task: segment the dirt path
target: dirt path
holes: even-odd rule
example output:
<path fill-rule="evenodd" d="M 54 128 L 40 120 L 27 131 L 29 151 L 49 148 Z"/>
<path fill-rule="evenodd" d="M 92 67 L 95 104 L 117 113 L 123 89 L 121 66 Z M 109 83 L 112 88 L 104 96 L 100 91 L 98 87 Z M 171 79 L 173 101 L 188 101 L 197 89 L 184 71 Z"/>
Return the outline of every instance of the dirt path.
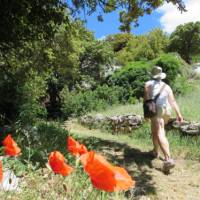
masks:
<path fill-rule="evenodd" d="M 64 126 L 66 128 L 72 133 L 78 135 L 83 141 L 86 145 L 90 145 L 90 148 L 95 150 L 106 156 L 108 160 L 115 164 L 125 167 L 136 181 L 136 188 L 131 192 L 137 199 L 146 200 L 200 200 L 200 162 L 196 161 L 180 159 L 176 159 L 176 166 L 169 175 L 165 175 L 161 170 L 162 166 L 162 159 L 154 159 L 149 155 L 148 151 L 140 149 L 140 148 L 133 145 L 128 145 L 122 141 L 114 140 L 96 133 L 86 128 L 71 122 L 67 122 Z"/>

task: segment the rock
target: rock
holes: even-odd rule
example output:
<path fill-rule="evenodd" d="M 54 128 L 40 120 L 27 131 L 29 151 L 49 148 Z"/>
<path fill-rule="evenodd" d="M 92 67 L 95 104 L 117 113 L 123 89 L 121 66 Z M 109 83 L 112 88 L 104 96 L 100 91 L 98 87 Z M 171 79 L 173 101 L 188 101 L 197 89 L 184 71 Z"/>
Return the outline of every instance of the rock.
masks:
<path fill-rule="evenodd" d="M 191 123 L 187 125 L 181 126 L 180 128 L 183 133 L 190 135 L 200 135 L 200 123 L 194 122 L 195 123 Z"/>
<path fill-rule="evenodd" d="M 198 122 L 193 122 L 185 121 L 181 123 L 177 122 L 176 119 L 171 119 L 167 125 L 167 128 L 170 129 L 176 129 L 183 133 L 184 134 L 193 136 L 198 135 L 200 135 L 200 123 Z"/>
<path fill-rule="evenodd" d="M 101 113 L 97 113 L 99 114 L 96 114 L 94 118 L 95 118 L 95 121 L 100 121 L 100 122 L 104 120 L 105 118 Z"/>
<path fill-rule="evenodd" d="M 113 133 L 119 133 L 117 132 L 124 133 L 128 133 L 135 129 L 139 127 L 143 124 L 143 119 L 141 116 L 137 115 L 123 115 L 108 117 L 104 117 L 102 114 L 98 113 L 95 117 L 89 116 L 84 116 L 80 118 L 80 122 L 83 126 L 84 125 L 91 127 L 98 128 L 110 127 Z"/>
<path fill-rule="evenodd" d="M 109 117 L 105 117 L 101 114 L 99 113 L 94 116 L 94 117 L 90 115 L 87 115 L 80 118 L 79 121 L 83 126 L 86 126 L 90 128 L 111 129 L 114 134 L 121 133 L 129 133 L 138 128 L 143 124 L 144 120 L 142 116 L 133 114 L 131 115 L 121 115 Z M 177 122 L 175 118 L 171 118 L 166 126 L 167 129 L 176 129 L 178 130 L 184 134 L 194 136 L 196 135 L 200 135 L 200 123 L 198 122 L 193 122 L 185 121 L 181 123 Z"/>

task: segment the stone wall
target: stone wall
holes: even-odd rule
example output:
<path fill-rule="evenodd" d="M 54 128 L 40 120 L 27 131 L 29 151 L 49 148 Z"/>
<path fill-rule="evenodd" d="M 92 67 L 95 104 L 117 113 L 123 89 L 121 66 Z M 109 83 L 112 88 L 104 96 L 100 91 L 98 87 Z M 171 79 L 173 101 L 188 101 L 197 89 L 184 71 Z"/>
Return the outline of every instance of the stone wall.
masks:
<path fill-rule="evenodd" d="M 120 133 L 129 133 L 138 128 L 141 127 L 144 122 L 144 118 L 139 115 L 133 115 L 135 114 L 129 115 L 121 115 L 109 117 L 106 117 L 101 114 L 97 114 L 96 116 L 87 115 L 80 118 L 79 119 L 79 123 L 81 123 L 81 125 L 86 126 L 90 128 L 109 129 L 110 130 L 115 134 Z M 176 119 L 171 119 L 167 125 L 166 124 L 166 129 L 174 129 L 179 130 L 182 134 L 186 135 L 195 136 L 199 135 L 200 137 L 200 123 L 198 122 L 193 122 L 185 121 L 182 123 L 177 122 Z"/>
<path fill-rule="evenodd" d="M 79 121 L 83 126 L 86 126 L 90 128 L 102 128 L 109 129 L 114 133 L 128 133 L 139 127 L 143 124 L 143 118 L 139 115 L 123 115 L 108 117 L 104 117 L 103 115 L 99 114 L 95 115 L 97 116 L 93 116 L 87 115 L 80 118 Z"/>
<path fill-rule="evenodd" d="M 175 129 L 179 130 L 182 134 L 186 135 L 195 136 L 199 135 L 200 137 L 200 123 L 198 122 L 193 122 L 185 121 L 181 123 L 177 122 L 176 119 L 171 119 L 167 125 L 167 128 L 170 129 Z"/>

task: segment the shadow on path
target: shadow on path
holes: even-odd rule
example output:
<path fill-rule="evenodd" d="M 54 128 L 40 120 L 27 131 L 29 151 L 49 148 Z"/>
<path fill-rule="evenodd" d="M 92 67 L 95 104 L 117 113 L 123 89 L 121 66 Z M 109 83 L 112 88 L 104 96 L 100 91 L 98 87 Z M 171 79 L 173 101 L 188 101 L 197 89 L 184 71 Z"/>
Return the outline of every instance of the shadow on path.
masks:
<path fill-rule="evenodd" d="M 136 181 L 136 186 L 133 190 L 126 194 L 129 196 L 131 195 L 137 196 L 151 194 L 156 194 L 156 189 L 153 182 L 151 174 L 152 163 L 153 157 L 148 153 L 150 152 L 143 152 L 138 149 L 134 148 L 131 147 L 124 143 L 119 143 L 115 141 L 106 140 L 94 137 L 87 137 L 86 139 L 82 138 L 79 140 L 82 140 L 84 144 L 86 144 L 88 148 L 96 151 L 103 155 L 105 155 L 107 159 L 108 160 L 115 165 L 117 165 L 126 168 L 129 173 Z"/>

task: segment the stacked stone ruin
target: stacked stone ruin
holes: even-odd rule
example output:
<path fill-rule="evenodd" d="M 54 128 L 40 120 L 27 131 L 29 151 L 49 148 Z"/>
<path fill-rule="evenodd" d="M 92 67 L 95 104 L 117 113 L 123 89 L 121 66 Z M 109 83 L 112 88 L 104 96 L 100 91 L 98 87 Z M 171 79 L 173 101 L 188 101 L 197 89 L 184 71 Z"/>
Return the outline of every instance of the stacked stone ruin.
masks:
<path fill-rule="evenodd" d="M 97 115 L 93 117 L 89 115 L 81 117 L 79 121 L 82 125 L 92 128 L 96 128 L 109 127 L 112 131 L 114 133 L 129 133 L 138 128 L 143 124 L 143 118 L 139 115 L 121 115 L 109 117 L 104 117 L 103 115 L 99 114 L 97 114 Z"/>
<path fill-rule="evenodd" d="M 143 125 L 145 121 L 143 117 L 139 115 L 131 114 L 133 115 L 119 115 L 110 117 L 106 117 L 101 114 L 97 114 L 96 116 L 87 115 L 80 118 L 79 121 L 83 126 L 86 126 L 90 128 L 97 128 L 101 129 L 106 127 L 112 130 L 112 133 L 116 134 L 119 133 L 129 133 Z M 167 129 L 174 129 L 178 130 L 183 134 L 187 135 L 194 136 L 200 135 L 200 123 L 198 122 L 193 122 L 185 121 L 181 123 L 181 124 L 174 119 L 171 119 L 167 125 L 166 126 Z"/>

